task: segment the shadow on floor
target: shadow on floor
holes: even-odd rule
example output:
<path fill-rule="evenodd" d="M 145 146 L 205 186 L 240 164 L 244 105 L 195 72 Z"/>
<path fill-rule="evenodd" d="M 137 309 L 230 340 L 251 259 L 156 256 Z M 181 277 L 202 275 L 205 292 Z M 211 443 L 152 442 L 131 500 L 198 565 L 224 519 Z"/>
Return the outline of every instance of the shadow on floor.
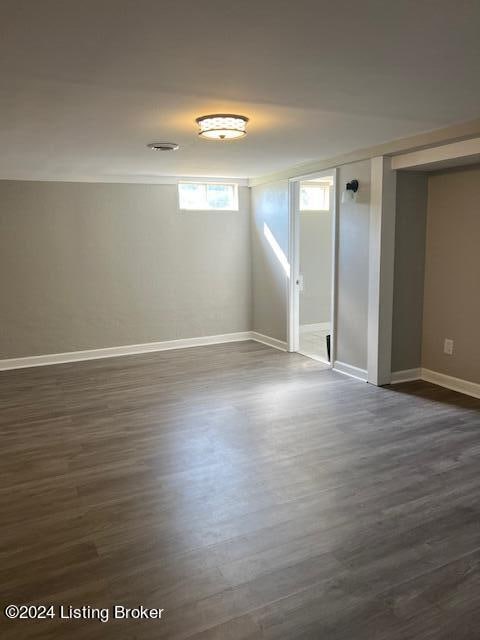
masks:
<path fill-rule="evenodd" d="M 460 408 L 480 410 L 480 399 L 475 398 L 422 380 L 415 381 L 386 386 L 385 388 L 397 393 L 423 399 L 442 403 Z"/>

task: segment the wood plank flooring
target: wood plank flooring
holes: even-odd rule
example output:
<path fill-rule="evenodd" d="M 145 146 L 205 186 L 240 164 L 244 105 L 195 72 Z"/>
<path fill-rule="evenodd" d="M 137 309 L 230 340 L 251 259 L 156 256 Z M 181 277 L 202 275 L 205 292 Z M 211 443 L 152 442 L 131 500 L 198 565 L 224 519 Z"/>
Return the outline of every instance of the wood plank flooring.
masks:
<path fill-rule="evenodd" d="M 253 341 L 0 373 L 0 605 L 0 637 L 4 640 L 68 639 L 79 640 L 183 640 L 459 640 L 480 638 L 480 401 L 421 382 L 380 389 L 339 375 L 300 355 L 281 353 Z M 6 620 L 2 610 L 6 604 L 45 604 L 102 607 L 117 605 L 165 608 L 162 620 Z"/>

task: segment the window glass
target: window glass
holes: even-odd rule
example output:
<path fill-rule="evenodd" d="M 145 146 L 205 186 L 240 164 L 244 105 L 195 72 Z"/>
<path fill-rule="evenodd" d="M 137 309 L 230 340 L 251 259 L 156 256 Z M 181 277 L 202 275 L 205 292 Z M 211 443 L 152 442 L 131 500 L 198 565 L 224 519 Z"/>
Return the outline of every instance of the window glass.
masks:
<path fill-rule="evenodd" d="M 330 188 L 328 185 L 316 184 L 300 185 L 300 211 L 329 211 Z"/>
<path fill-rule="evenodd" d="M 238 192 L 236 184 L 211 183 L 179 183 L 178 187 L 179 191 L 179 201 L 180 209 L 199 210 L 238 210 Z"/>
<path fill-rule="evenodd" d="M 205 185 L 192 183 L 184 183 L 179 185 L 180 205 L 181 208 L 192 209 L 199 209 L 204 208 L 205 202 Z"/>

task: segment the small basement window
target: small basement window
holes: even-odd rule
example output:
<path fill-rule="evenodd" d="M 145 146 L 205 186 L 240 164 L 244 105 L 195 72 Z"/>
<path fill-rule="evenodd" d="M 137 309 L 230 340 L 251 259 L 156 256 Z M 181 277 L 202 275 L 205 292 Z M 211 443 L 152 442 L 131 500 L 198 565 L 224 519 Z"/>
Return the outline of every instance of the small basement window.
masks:
<path fill-rule="evenodd" d="M 204 183 L 194 182 L 180 182 L 178 185 L 179 205 L 180 210 L 193 210 L 198 211 L 207 210 L 230 211 L 238 211 L 239 207 L 238 200 L 238 185 L 231 183 L 220 183 L 208 182 Z"/>
<path fill-rule="evenodd" d="M 300 211 L 328 211 L 330 207 L 330 186 L 324 183 L 320 183 L 310 182 L 309 184 L 300 184 Z"/>

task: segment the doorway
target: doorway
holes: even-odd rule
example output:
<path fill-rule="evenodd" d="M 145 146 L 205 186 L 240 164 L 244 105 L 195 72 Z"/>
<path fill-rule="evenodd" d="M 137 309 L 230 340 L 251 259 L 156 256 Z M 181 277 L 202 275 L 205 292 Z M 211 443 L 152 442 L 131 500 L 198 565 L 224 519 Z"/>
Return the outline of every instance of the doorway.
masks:
<path fill-rule="evenodd" d="M 330 366 L 334 363 L 335 347 L 335 283 L 337 207 L 336 186 L 336 170 L 330 170 L 316 175 L 291 180 L 290 187 L 290 261 L 292 272 L 289 301 L 289 351 L 294 351 Z"/>

